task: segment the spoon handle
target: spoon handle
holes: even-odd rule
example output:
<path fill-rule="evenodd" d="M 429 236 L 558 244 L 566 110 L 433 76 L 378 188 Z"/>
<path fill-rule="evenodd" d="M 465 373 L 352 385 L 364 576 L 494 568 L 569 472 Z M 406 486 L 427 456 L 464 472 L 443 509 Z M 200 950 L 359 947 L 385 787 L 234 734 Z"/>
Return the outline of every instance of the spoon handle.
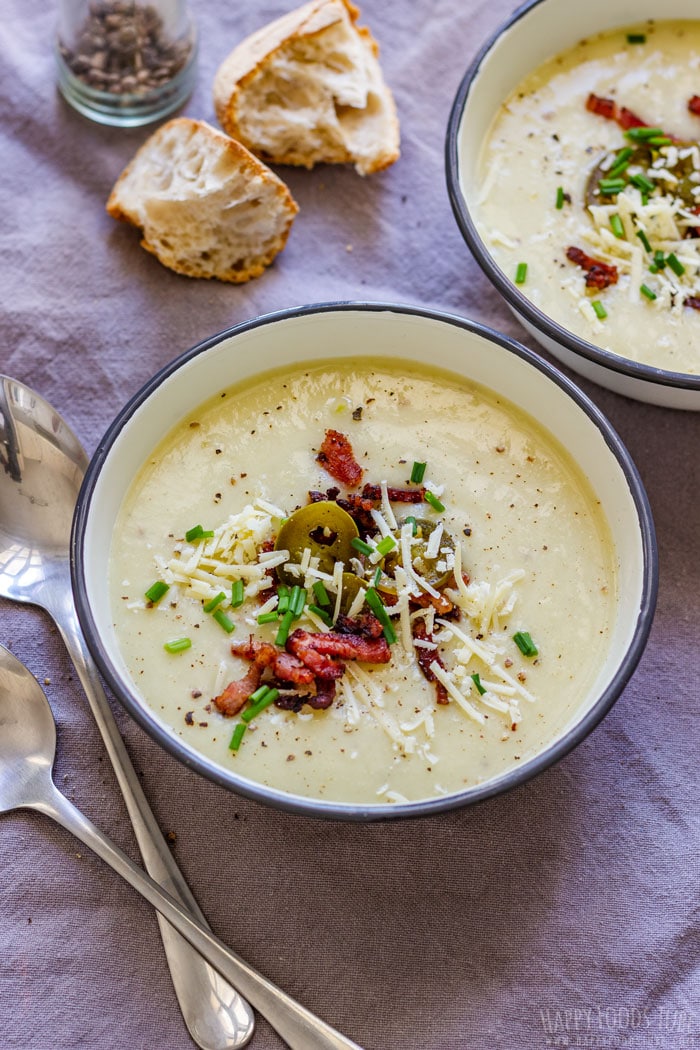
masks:
<path fill-rule="evenodd" d="M 212 966 L 243 992 L 292 1050 L 362 1050 L 356 1044 L 331 1027 L 261 975 L 224 945 L 210 930 L 188 913 L 176 899 L 167 893 L 132 861 L 50 782 L 39 799 L 31 803 L 31 807 L 51 817 L 68 830 L 112 867 L 166 917 Z"/>
<path fill-rule="evenodd" d="M 97 669 L 90 655 L 76 617 L 70 587 L 67 592 L 62 588 L 59 596 L 47 606 L 60 631 L 83 687 L 122 792 L 146 869 L 157 882 L 176 898 L 205 926 L 206 920 L 182 874 L 161 832 L 132 764 L 98 676 Z M 159 914 L 158 918 L 162 940 L 174 987 L 186 1025 L 195 1043 L 204 1050 L 236 1050 L 248 1042 L 254 1031 L 254 1017 L 249 1006 L 238 992 L 227 984 L 216 970 Z"/>

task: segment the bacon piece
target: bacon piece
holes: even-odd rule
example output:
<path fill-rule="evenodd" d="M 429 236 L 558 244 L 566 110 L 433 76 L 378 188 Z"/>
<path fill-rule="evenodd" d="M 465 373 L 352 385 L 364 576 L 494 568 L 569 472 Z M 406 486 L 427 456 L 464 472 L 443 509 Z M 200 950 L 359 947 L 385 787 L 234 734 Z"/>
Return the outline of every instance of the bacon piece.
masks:
<path fill-rule="evenodd" d="M 248 698 L 259 686 L 262 670 L 257 664 L 253 663 L 246 675 L 241 679 L 233 681 L 227 685 L 223 692 L 213 699 L 213 703 L 221 714 L 227 717 L 235 716 L 244 706 Z"/>
<path fill-rule="evenodd" d="M 311 685 L 314 680 L 313 674 L 306 665 L 284 649 L 269 642 L 258 642 L 251 636 L 247 642 L 232 642 L 231 647 L 231 652 L 254 662 L 261 669 L 270 668 L 275 677 L 281 681 L 286 681 L 301 685 Z"/>
<path fill-rule="evenodd" d="M 586 271 L 585 283 L 587 288 L 605 289 L 618 281 L 618 272 L 615 266 L 593 258 L 577 247 L 572 246 L 566 249 L 566 255 L 568 259 Z"/>
<path fill-rule="evenodd" d="M 444 686 L 436 677 L 430 666 L 433 662 L 437 662 L 440 667 L 444 667 L 440 655 L 436 649 L 429 649 L 417 645 L 414 650 L 420 669 L 427 680 L 435 684 L 437 703 L 445 705 L 449 703 L 448 693 Z M 425 622 L 422 618 L 418 617 L 412 623 L 412 635 L 414 640 L 433 642 L 432 634 L 428 633 Z"/>
<path fill-rule="evenodd" d="M 688 110 L 695 115 L 700 116 L 700 95 L 693 95 L 688 102 Z"/>
<path fill-rule="evenodd" d="M 425 495 L 425 489 L 422 487 L 415 489 L 404 489 L 389 487 L 387 489 L 388 497 L 391 502 L 409 503 L 412 504 L 423 502 Z M 381 500 L 382 496 L 381 485 L 367 483 L 363 486 L 362 497 L 376 502 Z"/>
<path fill-rule="evenodd" d="M 383 633 L 383 627 L 381 623 L 373 613 L 362 613 L 359 615 L 351 618 L 340 613 L 335 624 L 335 630 L 338 634 L 347 635 L 357 635 L 368 638 L 379 638 Z"/>
<path fill-rule="evenodd" d="M 316 459 L 337 480 L 351 487 L 358 485 L 362 478 L 363 472 L 356 460 L 350 442 L 345 435 L 337 431 L 330 429 L 326 431 L 324 439 Z"/>
<path fill-rule="evenodd" d="M 605 98 L 590 93 L 586 101 L 586 109 L 607 119 L 617 122 L 619 126 L 625 130 L 634 127 L 645 127 L 650 126 L 627 107 L 619 107 L 613 99 Z"/>
<path fill-rule="evenodd" d="M 696 296 L 689 296 L 684 299 L 683 305 L 691 308 L 696 310 L 700 310 L 700 297 Z"/>
<path fill-rule="evenodd" d="M 336 632 L 310 633 L 298 627 L 287 639 L 287 648 L 312 670 L 316 677 L 324 681 L 341 677 L 345 670 L 344 660 L 356 660 L 372 663 L 388 663 L 391 658 L 390 650 L 385 638 L 369 638 L 351 634 L 341 634 Z"/>

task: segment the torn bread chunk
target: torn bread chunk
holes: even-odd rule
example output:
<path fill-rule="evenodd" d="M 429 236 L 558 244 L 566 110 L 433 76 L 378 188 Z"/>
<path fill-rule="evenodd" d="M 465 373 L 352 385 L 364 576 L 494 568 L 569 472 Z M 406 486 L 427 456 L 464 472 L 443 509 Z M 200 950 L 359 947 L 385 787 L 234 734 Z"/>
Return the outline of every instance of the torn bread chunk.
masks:
<path fill-rule="evenodd" d="M 311 167 L 318 163 L 352 163 L 359 174 L 366 175 L 389 167 L 399 156 L 399 126 L 393 97 L 383 78 L 378 59 L 378 46 L 368 29 L 357 25 L 359 10 L 347 0 L 314 0 L 258 30 L 239 44 L 219 67 L 214 83 L 214 102 L 218 120 L 223 128 L 266 162 Z"/>
<path fill-rule="evenodd" d="M 106 205 L 109 215 L 140 228 L 143 247 L 173 271 L 192 277 L 215 278 L 225 282 L 242 283 L 263 273 L 285 244 L 298 208 L 284 182 L 245 148 L 205 122 L 179 117 L 164 124 L 143 144 L 115 184 Z"/>

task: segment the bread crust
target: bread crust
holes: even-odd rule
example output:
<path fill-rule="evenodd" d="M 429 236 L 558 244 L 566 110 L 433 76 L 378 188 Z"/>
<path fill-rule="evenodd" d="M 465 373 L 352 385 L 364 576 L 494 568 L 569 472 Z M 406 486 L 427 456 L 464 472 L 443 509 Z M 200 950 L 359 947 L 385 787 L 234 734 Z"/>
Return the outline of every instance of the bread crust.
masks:
<path fill-rule="evenodd" d="M 359 173 L 365 175 L 384 169 L 399 158 L 399 124 L 393 97 L 382 76 L 378 61 L 379 47 L 368 27 L 356 25 L 361 11 L 349 0 L 311 0 L 309 2 L 261 28 L 242 41 L 220 65 L 214 80 L 213 95 L 215 111 L 222 128 L 262 159 L 270 163 L 296 165 L 311 168 L 317 163 L 354 163 Z M 376 66 L 376 74 L 386 126 L 381 142 L 377 142 L 370 156 L 359 156 L 357 152 L 336 143 L 322 155 L 315 155 L 302 140 L 278 150 L 267 148 L 251 134 L 240 114 L 242 100 L 257 78 L 294 42 L 320 40 L 325 32 L 345 20 Z M 361 111 L 358 111 L 358 121 L 362 119 Z"/>
<path fill-rule="evenodd" d="M 206 122 L 180 116 L 166 123 L 147 139 L 115 182 L 105 208 L 114 219 L 136 226 L 142 232 L 141 246 L 172 271 L 191 277 L 214 278 L 231 283 L 242 283 L 261 275 L 285 246 L 298 207 L 285 183 L 246 148 Z M 209 183 L 203 186 L 196 176 L 197 163 L 209 168 Z M 230 227 L 234 218 L 243 234 Z M 265 210 L 261 222 L 260 204 Z M 260 236 L 256 239 L 256 227 L 260 227 Z"/>

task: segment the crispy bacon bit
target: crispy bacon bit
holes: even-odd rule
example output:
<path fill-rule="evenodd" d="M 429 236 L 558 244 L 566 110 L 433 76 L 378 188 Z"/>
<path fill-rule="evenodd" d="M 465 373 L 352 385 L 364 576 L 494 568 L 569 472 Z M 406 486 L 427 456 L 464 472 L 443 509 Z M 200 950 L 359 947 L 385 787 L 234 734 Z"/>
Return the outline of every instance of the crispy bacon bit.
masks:
<path fill-rule="evenodd" d="M 213 701 L 219 712 L 226 717 L 232 717 L 239 713 L 244 706 L 249 696 L 258 688 L 263 669 L 254 662 L 245 676 L 241 679 L 231 682 Z"/>
<path fill-rule="evenodd" d="M 232 653 L 252 661 L 259 669 L 270 668 L 274 676 L 281 681 L 290 682 L 300 685 L 311 685 L 314 681 L 314 676 L 308 667 L 290 653 L 280 647 L 268 642 L 258 642 L 251 635 L 247 642 L 234 642 L 230 645 Z"/>
<path fill-rule="evenodd" d="M 423 502 L 425 495 L 425 489 L 422 487 L 414 489 L 404 489 L 388 487 L 387 491 L 389 500 L 393 502 L 408 503 L 412 504 Z M 367 483 L 363 487 L 362 494 L 362 498 L 380 502 L 382 496 L 381 486 Z"/>
<path fill-rule="evenodd" d="M 607 119 L 617 122 L 619 126 L 625 130 L 634 127 L 645 127 L 650 126 L 627 107 L 619 107 L 613 99 L 605 98 L 590 93 L 586 101 L 586 109 Z"/>
<path fill-rule="evenodd" d="M 688 102 L 688 110 L 695 115 L 700 116 L 700 95 L 693 95 Z"/>
<path fill-rule="evenodd" d="M 379 638 L 383 633 L 383 628 L 381 623 L 373 613 L 362 613 L 355 617 L 350 617 L 340 614 L 335 624 L 335 629 L 336 633 L 344 635 L 357 635 L 368 638 Z"/>
<path fill-rule="evenodd" d="M 315 634 L 297 628 L 287 639 L 287 648 L 314 672 L 315 676 L 323 680 L 340 678 L 346 669 L 343 660 L 356 660 L 372 663 L 388 663 L 391 658 L 390 649 L 384 637 L 376 638 L 369 638 L 353 634 L 341 634 L 333 631 Z"/>
<path fill-rule="evenodd" d="M 700 310 L 700 297 L 696 296 L 689 296 L 684 299 L 683 305 L 691 308 L 696 310 Z"/>
<path fill-rule="evenodd" d="M 363 471 L 355 459 L 351 444 L 345 435 L 337 431 L 331 429 L 326 431 L 324 439 L 316 459 L 337 480 L 351 487 L 358 485 L 362 479 Z"/>
<path fill-rule="evenodd" d="M 422 646 L 416 646 L 414 651 L 422 673 L 427 680 L 435 684 L 437 704 L 449 704 L 449 699 L 446 688 L 436 677 L 430 666 L 433 662 L 437 662 L 440 667 L 444 666 L 437 649 L 428 649 Z M 425 622 L 421 617 L 417 617 L 412 623 L 412 635 L 415 640 L 433 642 L 432 634 L 428 633 Z"/>
<path fill-rule="evenodd" d="M 586 271 L 585 283 L 587 288 L 605 289 L 618 281 L 618 272 L 615 266 L 593 258 L 577 247 L 572 246 L 566 249 L 566 255 L 568 259 Z"/>

